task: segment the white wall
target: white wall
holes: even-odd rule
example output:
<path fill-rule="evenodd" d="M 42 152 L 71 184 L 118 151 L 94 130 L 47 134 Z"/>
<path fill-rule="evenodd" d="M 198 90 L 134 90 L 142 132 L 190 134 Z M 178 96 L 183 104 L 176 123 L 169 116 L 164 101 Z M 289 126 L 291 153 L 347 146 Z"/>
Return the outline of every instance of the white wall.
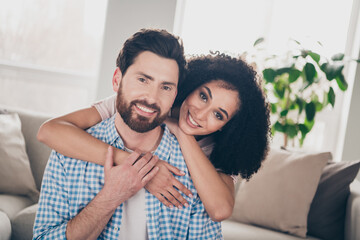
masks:
<path fill-rule="evenodd" d="M 102 52 L 97 88 L 94 95 L 97 100 L 113 94 L 112 86 L 111 83 L 113 74 L 116 67 L 116 59 L 123 44 L 127 38 L 142 28 L 158 28 L 165 29 L 172 33 L 173 30 L 176 7 L 176 0 L 153 0 L 149 1 L 139 0 L 109 0 L 108 5 Z"/>
<path fill-rule="evenodd" d="M 346 127 L 345 136 L 343 147 L 342 157 L 342 161 L 347 161 L 360 160 L 360 64 L 358 64 L 356 70 L 356 75 L 352 91 Z M 357 177 L 360 181 L 360 171 Z M 358 58 L 360 58 L 360 54 L 359 52 Z"/>

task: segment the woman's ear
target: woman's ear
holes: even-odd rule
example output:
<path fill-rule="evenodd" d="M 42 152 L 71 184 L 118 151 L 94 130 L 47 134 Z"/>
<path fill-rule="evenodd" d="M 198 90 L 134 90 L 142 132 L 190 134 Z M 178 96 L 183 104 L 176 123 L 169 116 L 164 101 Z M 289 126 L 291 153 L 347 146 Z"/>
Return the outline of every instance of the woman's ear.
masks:
<path fill-rule="evenodd" d="M 120 84 L 120 83 L 122 79 L 122 75 L 121 70 L 117 67 L 113 75 L 112 83 L 113 87 L 113 89 L 115 92 L 119 92 L 118 91 Z"/>

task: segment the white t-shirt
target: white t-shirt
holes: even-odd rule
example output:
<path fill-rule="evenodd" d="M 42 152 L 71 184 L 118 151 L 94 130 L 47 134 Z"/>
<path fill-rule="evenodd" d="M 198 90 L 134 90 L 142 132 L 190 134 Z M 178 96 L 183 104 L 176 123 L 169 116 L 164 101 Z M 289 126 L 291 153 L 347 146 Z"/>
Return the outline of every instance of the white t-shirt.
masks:
<path fill-rule="evenodd" d="M 123 210 L 120 230 L 119 235 L 119 239 L 122 240 L 136 239 L 137 240 L 147 240 L 148 238 L 146 222 L 146 211 L 145 194 L 145 190 L 146 189 L 142 188 L 133 196 L 129 199 L 122 204 L 124 204 L 122 210 Z"/>

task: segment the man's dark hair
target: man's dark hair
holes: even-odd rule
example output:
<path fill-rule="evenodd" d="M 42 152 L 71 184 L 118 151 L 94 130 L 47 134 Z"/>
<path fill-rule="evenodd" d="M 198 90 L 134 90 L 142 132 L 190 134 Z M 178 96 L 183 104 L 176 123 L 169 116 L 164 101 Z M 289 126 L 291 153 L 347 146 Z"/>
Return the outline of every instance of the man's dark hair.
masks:
<path fill-rule="evenodd" d="M 184 55 L 184 50 L 182 42 L 179 38 L 171 34 L 165 30 L 147 29 L 142 29 L 136 33 L 128 39 L 125 42 L 122 49 L 119 54 L 116 63 L 117 67 L 119 67 L 123 75 L 125 74 L 129 66 L 133 64 L 136 57 L 141 53 L 145 51 L 149 51 L 162 57 L 175 60 L 177 62 L 179 69 L 179 81 L 178 85 L 181 83 L 184 77 L 184 72 L 186 61 Z"/>
<path fill-rule="evenodd" d="M 268 151 L 270 138 L 270 130 L 269 109 L 267 101 L 256 72 L 247 63 L 240 59 L 217 53 L 216 55 L 210 55 L 195 57 L 188 61 L 186 79 L 179 87 L 179 91 L 174 103 L 174 107 L 180 107 L 187 96 L 200 86 L 214 80 L 223 80 L 239 93 L 240 103 L 240 107 L 238 111 L 222 129 L 212 134 L 215 143 L 210 159 L 215 168 L 219 169 L 227 174 L 240 174 L 242 178 L 249 179 L 253 174 L 257 172 L 266 156 Z"/>

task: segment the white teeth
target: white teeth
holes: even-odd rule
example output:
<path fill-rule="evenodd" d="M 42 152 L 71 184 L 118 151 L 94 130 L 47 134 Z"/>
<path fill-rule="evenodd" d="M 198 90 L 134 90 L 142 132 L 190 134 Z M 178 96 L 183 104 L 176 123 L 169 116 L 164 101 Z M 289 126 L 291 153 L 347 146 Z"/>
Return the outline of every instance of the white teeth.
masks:
<path fill-rule="evenodd" d="M 192 124 L 199 127 L 200 125 L 195 122 L 193 118 L 192 118 L 190 114 L 189 115 L 189 119 Z"/>
<path fill-rule="evenodd" d="M 138 108 L 145 112 L 150 113 L 156 112 L 152 110 L 142 106 L 136 105 Z"/>

